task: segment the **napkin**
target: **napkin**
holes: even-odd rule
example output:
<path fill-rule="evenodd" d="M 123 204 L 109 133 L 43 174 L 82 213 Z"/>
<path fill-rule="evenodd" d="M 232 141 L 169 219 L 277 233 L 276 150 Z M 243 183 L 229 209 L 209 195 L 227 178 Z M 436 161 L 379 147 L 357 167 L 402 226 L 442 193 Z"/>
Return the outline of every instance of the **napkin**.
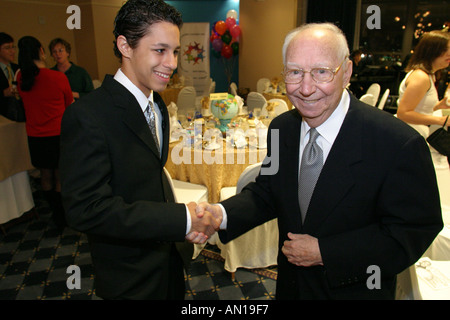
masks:
<path fill-rule="evenodd" d="M 234 129 L 229 136 L 230 138 L 230 143 L 237 148 L 245 148 L 247 144 L 246 137 L 246 136 L 243 130 L 241 129 Z"/>

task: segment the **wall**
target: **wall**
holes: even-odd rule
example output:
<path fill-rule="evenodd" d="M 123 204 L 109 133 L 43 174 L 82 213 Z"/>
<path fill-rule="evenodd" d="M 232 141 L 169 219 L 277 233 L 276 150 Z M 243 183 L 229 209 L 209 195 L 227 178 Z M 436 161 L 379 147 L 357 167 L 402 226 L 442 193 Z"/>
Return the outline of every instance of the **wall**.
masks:
<path fill-rule="evenodd" d="M 257 80 L 263 77 L 270 79 L 277 76 L 280 77 L 283 70 L 282 53 L 282 47 L 285 36 L 290 30 L 296 27 L 297 21 L 297 0 L 265 0 L 261 1 L 249 0 L 240 0 L 240 25 L 242 30 L 242 34 L 239 60 L 239 87 L 248 88 L 252 91 L 256 91 L 256 84 Z"/>
<path fill-rule="evenodd" d="M 69 4 L 69 0 L 48 0 L 44 1 L 28 0 L 0 0 L 0 31 L 8 33 L 14 38 L 16 46 L 20 38 L 28 35 L 36 37 L 41 43 L 45 50 L 47 55 L 47 65 L 52 67 L 55 63 L 48 50 L 48 45 L 53 38 L 57 37 L 62 37 L 72 44 L 74 43 L 74 33 L 66 27 L 66 21 L 69 15 L 65 13 Z M 72 52 L 73 59 L 76 63 L 77 48 L 73 45 Z M 18 50 L 16 50 L 16 62 L 17 58 Z"/>
<path fill-rule="evenodd" d="M 114 73 L 120 64 L 113 53 L 113 21 L 124 0 L 0 0 L 0 30 L 10 33 L 17 40 L 24 35 L 33 35 L 40 39 L 45 49 L 54 37 L 61 37 L 73 44 L 71 60 L 87 69 L 93 79 L 103 80 L 106 73 Z M 282 64 L 281 49 L 284 38 L 287 32 L 296 26 L 297 6 L 297 0 L 265 0 L 261 1 L 251 0 L 204 0 L 202 1 L 166 1 L 182 12 L 184 21 L 189 22 L 210 22 L 211 27 L 216 21 L 225 19 L 228 11 L 232 9 L 236 10 L 240 16 L 238 22 L 242 30 L 238 63 L 234 69 L 232 81 L 236 82 L 239 87 L 245 87 L 256 91 L 256 81 L 262 77 L 272 78 L 280 75 L 283 68 Z M 211 75 L 217 83 L 216 92 L 227 91 L 226 77 L 221 63 L 215 58 L 211 56 Z M 66 26 L 66 21 L 69 16 L 66 12 L 67 7 L 71 4 L 79 5 L 81 9 L 81 30 L 69 30 Z M 47 61 L 49 66 L 53 66 L 54 62 L 48 53 Z"/>

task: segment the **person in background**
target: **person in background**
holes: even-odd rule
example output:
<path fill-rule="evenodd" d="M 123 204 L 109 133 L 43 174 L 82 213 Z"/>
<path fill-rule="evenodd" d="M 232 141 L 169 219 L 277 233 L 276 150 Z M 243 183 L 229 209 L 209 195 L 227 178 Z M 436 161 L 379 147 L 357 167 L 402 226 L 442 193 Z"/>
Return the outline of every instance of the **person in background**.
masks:
<path fill-rule="evenodd" d="M 273 174 L 265 173 L 272 170 L 270 161 L 264 161 L 259 176 L 239 194 L 216 205 L 201 203 L 198 207 L 199 216 L 205 209 L 213 213 L 221 222 L 219 237 L 225 243 L 258 225 L 278 217 L 279 239 L 278 271 L 276 299 L 395 299 L 396 276 L 419 259 L 443 227 L 437 184 L 428 147 L 422 136 L 401 121 L 387 113 L 361 102 L 345 89 L 352 75 L 352 62 L 348 59 L 349 51 L 345 36 L 334 24 L 305 24 L 288 34 L 283 47 L 284 73 L 287 94 L 295 109 L 277 116 L 270 124 L 268 138 L 268 157 L 278 157 L 278 170 Z M 375 290 L 367 282 L 372 275 L 371 266 L 379 270 L 378 286 Z M 277 154 L 273 151 L 272 144 L 279 147 Z"/>
<path fill-rule="evenodd" d="M 23 101 L 26 118 L 26 127 L 32 165 L 40 170 L 41 186 L 53 212 L 53 219 L 60 231 L 66 226 L 60 193 L 61 189 L 58 166 L 59 159 L 61 122 L 64 111 L 73 101 L 72 91 L 66 76 L 59 72 L 48 69 L 45 62 L 46 58 L 44 50 L 39 40 L 30 36 L 25 36 L 18 41 L 19 53 L 19 61 L 20 70 L 17 77 L 19 93 Z"/>
<path fill-rule="evenodd" d="M 49 49 L 52 56 L 56 62 L 56 65 L 51 68 L 53 70 L 64 72 L 67 77 L 71 86 L 74 99 L 77 100 L 81 97 L 92 91 L 94 88 L 92 80 L 90 76 L 86 70 L 70 61 L 71 47 L 70 43 L 60 38 L 56 38 L 51 41 L 49 45 Z"/>
<path fill-rule="evenodd" d="M 439 31 L 435 30 L 424 34 L 415 48 L 413 53 L 406 68 L 407 74 L 400 84 L 397 114 L 398 118 L 404 121 L 419 132 L 426 139 L 432 132 L 446 123 L 447 129 L 450 125 L 449 116 L 445 116 L 440 112 L 435 113 L 435 111 L 446 109 L 450 109 L 450 105 L 447 104 L 447 96 L 439 102 L 438 92 L 434 82 L 436 82 L 435 75 L 437 71 L 447 69 L 450 63 L 450 34 L 446 31 Z M 431 146 L 429 146 L 438 180 L 450 182 L 450 170 L 448 158 L 440 153 Z M 450 207 L 450 193 L 441 191 L 441 207 Z"/>
<path fill-rule="evenodd" d="M 10 35 L 3 32 L 0 32 L 0 98 L 0 115 L 6 116 L 6 112 L 7 100 L 10 98 L 15 98 L 18 93 L 17 89 L 15 85 L 13 85 L 14 76 L 20 66 L 14 63 L 16 49 L 14 43 L 14 39 Z"/>

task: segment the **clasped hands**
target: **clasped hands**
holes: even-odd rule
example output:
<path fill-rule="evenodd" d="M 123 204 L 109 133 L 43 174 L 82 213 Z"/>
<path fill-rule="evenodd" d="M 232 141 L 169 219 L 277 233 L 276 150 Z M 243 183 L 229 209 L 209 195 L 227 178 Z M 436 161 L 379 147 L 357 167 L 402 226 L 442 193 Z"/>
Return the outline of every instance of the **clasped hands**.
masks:
<path fill-rule="evenodd" d="M 210 204 L 205 202 L 198 205 L 194 202 L 190 202 L 187 206 L 189 210 L 191 217 L 191 228 L 189 232 L 186 236 L 186 240 L 192 243 L 198 244 L 202 244 L 206 242 L 208 238 L 212 236 L 216 231 L 218 231 L 223 219 L 222 212 L 221 208 L 219 206 Z"/>
<path fill-rule="evenodd" d="M 191 214 L 192 224 L 190 232 L 186 235 L 186 239 L 192 243 L 201 244 L 205 243 L 209 237 L 218 231 L 223 219 L 222 210 L 218 205 L 213 205 L 206 202 L 201 203 L 198 205 L 192 202 L 187 205 Z M 318 239 L 307 234 L 298 234 L 288 233 L 288 240 L 284 241 L 281 251 L 287 258 L 289 262 L 297 266 L 303 266 L 305 267 L 317 265 L 323 265 L 322 259 L 319 246 Z"/>

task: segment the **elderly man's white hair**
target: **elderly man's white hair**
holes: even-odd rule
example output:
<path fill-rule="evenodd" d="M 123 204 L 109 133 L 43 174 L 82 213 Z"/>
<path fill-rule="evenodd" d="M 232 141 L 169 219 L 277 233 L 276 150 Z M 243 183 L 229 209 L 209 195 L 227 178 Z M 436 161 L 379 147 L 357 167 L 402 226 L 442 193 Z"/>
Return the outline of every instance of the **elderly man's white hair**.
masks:
<path fill-rule="evenodd" d="M 340 29 L 335 25 L 331 23 L 312 23 L 308 24 L 305 24 L 289 32 L 286 37 L 284 43 L 282 50 L 283 59 L 283 63 L 286 67 L 286 55 L 287 49 L 290 43 L 296 36 L 305 31 L 310 30 L 326 30 L 330 31 L 335 34 L 337 42 L 336 54 L 339 60 L 341 60 L 349 56 L 349 50 L 346 38 L 344 34 L 341 29 Z"/>

